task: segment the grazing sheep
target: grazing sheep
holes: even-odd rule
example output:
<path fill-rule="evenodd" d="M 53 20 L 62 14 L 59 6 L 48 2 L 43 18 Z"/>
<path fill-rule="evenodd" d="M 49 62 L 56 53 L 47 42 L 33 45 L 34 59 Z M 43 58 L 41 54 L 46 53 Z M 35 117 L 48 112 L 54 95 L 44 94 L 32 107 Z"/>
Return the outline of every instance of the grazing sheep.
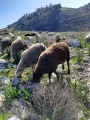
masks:
<path fill-rule="evenodd" d="M 36 34 L 36 32 L 32 33 L 28 34 L 30 33 L 28 33 L 24 35 L 25 37 L 28 36 L 35 36 Z"/>
<path fill-rule="evenodd" d="M 34 82 L 40 82 L 40 78 L 41 78 L 43 74 L 48 73 L 49 77 L 49 82 L 51 77 L 52 72 L 54 72 L 57 76 L 58 80 L 59 79 L 58 75 L 56 71 L 57 66 L 60 64 L 62 64 L 62 68 L 63 70 L 64 68 L 64 64 L 63 64 L 65 61 L 65 60 L 67 61 L 68 69 L 68 74 L 70 74 L 69 63 L 70 58 L 70 54 L 68 46 L 65 42 L 59 42 L 55 43 L 49 46 L 45 51 L 40 54 L 36 67 L 33 73 L 33 76 Z"/>
<path fill-rule="evenodd" d="M 27 47 L 27 45 L 24 40 L 23 41 L 19 35 L 16 40 L 13 42 L 12 41 L 11 48 L 11 57 L 13 58 L 15 54 L 19 52 L 19 51 L 25 49 L 23 48 Z"/>
<path fill-rule="evenodd" d="M 6 37 L 2 39 L 1 42 L 1 50 L 2 54 L 4 54 L 4 50 L 11 45 L 12 42 L 11 39 L 12 38 Z"/>
<path fill-rule="evenodd" d="M 85 40 L 85 42 L 90 42 L 90 32 L 88 33 L 86 33 Z"/>
<path fill-rule="evenodd" d="M 62 37 L 62 40 L 66 40 L 66 37 Z"/>
<path fill-rule="evenodd" d="M 36 43 L 40 43 L 41 41 L 41 35 L 40 34 L 36 34 Z"/>
<path fill-rule="evenodd" d="M 18 65 L 17 68 L 16 73 L 18 77 L 21 76 L 25 68 L 26 69 L 27 67 L 34 66 L 32 65 L 36 64 L 37 60 L 38 60 L 39 56 L 41 53 L 42 52 L 45 50 L 45 47 L 43 43 L 37 43 L 33 45 L 24 51 L 22 54 L 21 60 L 20 60 Z"/>
<path fill-rule="evenodd" d="M 54 32 L 50 32 L 52 33 L 48 33 L 48 36 L 53 36 L 54 34 Z"/>
<path fill-rule="evenodd" d="M 56 34 L 55 41 L 56 42 L 60 42 L 61 38 L 60 34 Z"/>
<path fill-rule="evenodd" d="M 30 37 L 35 36 L 36 36 L 36 43 L 40 42 L 39 43 L 41 42 L 41 38 L 40 34 L 39 34 L 35 32 L 30 34 L 26 34 L 23 36 L 27 37 L 25 36 L 32 36 Z"/>

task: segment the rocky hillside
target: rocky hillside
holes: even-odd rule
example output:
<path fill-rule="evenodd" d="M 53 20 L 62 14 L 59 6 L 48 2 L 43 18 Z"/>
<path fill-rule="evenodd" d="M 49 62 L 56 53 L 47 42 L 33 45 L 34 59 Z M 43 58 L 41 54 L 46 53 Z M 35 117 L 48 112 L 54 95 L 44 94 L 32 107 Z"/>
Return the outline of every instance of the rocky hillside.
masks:
<path fill-rule="evenodd" d="M 76 9 L 77 8 L 69 8 L 61 7 L 61 4 L 53 5 L 50 4 L 49 6 L 39 8 L 34 12 L 30 14 L 26 14 L 21 17 L 18 21 L 8 26 L 8 28 L 14 28 L 16 30 L 28 30 L 32 31 L 30 30 L 41 31 L 82 31 L 89 30 L 90 28 L 90 21 L 89 23 L 90 17 L 90 3 L 86 5 Z"/>

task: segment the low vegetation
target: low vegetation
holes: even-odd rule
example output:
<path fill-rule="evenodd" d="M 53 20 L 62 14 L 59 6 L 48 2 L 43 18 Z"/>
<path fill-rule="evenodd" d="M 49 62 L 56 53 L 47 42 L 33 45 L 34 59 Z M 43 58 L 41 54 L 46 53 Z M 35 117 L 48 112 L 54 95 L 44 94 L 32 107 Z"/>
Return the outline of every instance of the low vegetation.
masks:
<path fill-rule="evenodd" d="M 0 90 L 3 91 L 5 98 L 4 108 L 9 108 L 9 109 L 13 106 L 11 105 L 10 105 L 14 99 L 20 99 L 24 100 L 27 104 L 29 107 L 31 103 L 33 109 L 38 117 L 40 115 L 44 117 L 43 120 L 60 120 L 60 119 L 64 120 L 64 117 L 67 117 L 67 120 L 69 120 L 69 118 L 67 110 L 71 110 L 70 111 L 74 116 L 73 111 L 70 106 L 71 105 L 70 102 L 72 103 L 72 108 L 75 108 L 77 111 L 76 103 L 80 103 L 78 105 L 80 110 L 83 111 L 83 115 L 81 120 L 86 120 L 90 118 L 90 103 L 89 96 L 90 96 L 88 84 L 89 80 L 89 77 L 85 75 L 88 73 L 85 73 L 88 68 L 88 66 L 90 63 L 90 43 L 86 44 L 85 45 L 84 38 L 85 32 L 60 32 L 61 36 L 65 36 L 68 34 L 73 34 L 80 42 L 81 40 L 81 48 L 73 48 L 73 53 L 71 50 L 72 48 L 70 48 L 70 50 L 71 56 L 73 56 L 70 60 L 70 66 L 71 74 L 69 77 L 66 75 L 67 67 L 65 67 L 65 73 L 62 78 L 62 76 L 61 65 L 58 66 L 57 71 L 60 75 L 60 81 L 58 81 L 56 80 L 56 76 L 54 75 L 52 75 L 52 79 L 55 81 L 50 84 L 46 81 L 48 81 L 48 78 L 46 73 L 41 80 L 41 83 L 39 87 L 37 87 L 33 93 L 31 93 L 26 89 L 28 79 L 29 81 L 31 80 L 33 71 L 32 68 L 29 68 L 25 69 L 20 79 L 20 83 L 25 87 L 23 89 L 19 89 L 19 87 L 13 87 L 11 84 L 14 77 L 16 77 L 15 75 L 16 67 L 14 67 L 18 62 L 21 56 L 22 51 L 13 59 L 11 59 L 10 54 L 10 48 L 6 49 L 5 54 L 2 56 L 0 53 L 0 59 L 2 58 L 9 61 L 8 67 L 0 71 Z M 9 119 L 9 115 L 7 115 L 6 111 L 3 111 L 3 106 L 0 111 L 0 120 L 7 120 L 7 116 Z M 1 82 L 3 78 L 7 77 L 10 81 L 11 82 L 7 85 L 3 85 L 3 89 Z M 85 50 L 88 50 L 86 51 L 89 61 L 87 65 L 85 65 L 84 55 Z M 45 45 L 46 43 L 45 38 L 43 37 L 42 41 Z M 62 85 L 61 86 L 60 82 L 63 79 L 64 84 Z M 48 33 L 42 32 L 42 36 L 44 36 Z M 21 34 L 24 34 L 24 30 L 23 33 L 20 33 L 21 36 L 24 36 Z M 15 35 L 17 35 L 17 31 L 15 31 Z M 75 102 L 75 106 L 73 106 L 74 102 Z M 67 66 L 66 63 L 65 61 L 65 66 Z M 83 78 L 82 75 L 82 74 L 84 74 Z M 6 113 L 5 115 L 2 113 Z M 64 116 L 65 114 L 66 112 L 66 116 Z M 14 60 L 15 58 L 16 62 Z M 71 117 L 70 120 L 72 120 Z"/>

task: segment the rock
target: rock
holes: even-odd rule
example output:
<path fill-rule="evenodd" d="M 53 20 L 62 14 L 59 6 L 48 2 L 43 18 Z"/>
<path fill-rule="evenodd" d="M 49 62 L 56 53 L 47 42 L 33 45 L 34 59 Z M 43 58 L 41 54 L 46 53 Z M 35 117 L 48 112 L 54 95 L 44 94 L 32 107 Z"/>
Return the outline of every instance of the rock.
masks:
<path fill-rule="evenodd" d="M 12 66 L 13 68 L 17 68 L 17 65 L 13 64 Z"/>
<path fill-rule="evenodd" d="M 84 114 L 82 110 L 78 113 L 78 120 L 82 119 L 84 116 Z"/>
<path fill-rule="evenodd" d="M 27 36 L 27 40 L 31 42 L 31 40 L 34 38 L 31 36 Z"/>
<path fill-rule="evenodd" d="M 17 86 L 18 85 L 20 81 L 19 78 L 15 77 L 12 81 L 12 86 Z"/>
<path fill-rule="evenodd" d="M 34 83 L 30 84 L 27 88 L 27 90 L 30 94 L 36 86 L 40 84 L 38 83 Z"/>
<path fill-rule="evenodd" d="M 88 67 L 87 72 L 90 72 L 90 68 L 89 69 Z"/>
<path fill-rule="evenodd" d="M 24 88 L 25 87 L 21 84 L 18 85 L 19 90 L 23 90 Z"/>
<path fill-rule="evenodd" d="M 27 120 L 24 118 L 27 118 L 30 114 L 31 116 L 31 110 L 30 112 L 31 108 L 31 105 L 30 108 L 27 106 L 28 102 L 26 105 L 26 102 L 22 99 L 14 99 L 12 102 L 12 109 L 11 107 L 10 111 L 12 114 L 13 116 L 13 112 L 17 117 L 15 118 L 19 117 L 20 119 L 21 120 Z M 31 103 L 29 103 L 29 104 L 30 104 Z M 11 118 L 11 120 L 12 120 L 12 119 Z M 17 119 L 16 118 L 16 120 L 17 120 Z"/>
<path fill-rule="evenodd" d="M 8 61 L 3 59 L 0 59 L 0 68 L 3 68 L 1 67 L 7 68 L 8 66 Z"/>
<path fill-rule="evenodd" d="M 0 35 L 0 41 L 4 38 L 2 37 L 4 36 Z"/>
<path fill-rule="evenodd" d="M 67 40 L 76 39 L 76 37 L 72 34 L 67 34 L 66 38 Z"/>
<path fill-rule="evenodd" d="M 71 39 L 69 40 L 65 40 L 65 41 L 69 46 L 70 47 L 80 47 L 81 46 L 81 42 L 76 39 Z"/>
<path fill-rule="evenodd" d="M 9 119 L 7 120 L 19 120 L 21 119 L 14 115 Z"/>
<path fill-rule="evenodd" d="M 89 57 L 84 57 L 83 59 L 84 63 L 89 63 L 90 59 L 89 61 Z"/>
<path fill-rule="evenodd" d="M 1 80 L 2 85 L 9 85 L 10 84 L 10 80 L 6 77 L 2 79 Z"/>
<path fill-rule="evenodd" d="M 0 108 L 3 104 L 3 100 L 4 102 L 5 97 L 1 92 L 0 95 Z"/>
<path fill-rule="evenodd" d="M 14 34 L 10 32 L 9 34 L 10 38 L 15 38 Z"/>
<path fill-rule="evenodd" d="M 32 115 L 31 118 L 31 120 L 38 120 L 36 116 L 34 115 Z"/>

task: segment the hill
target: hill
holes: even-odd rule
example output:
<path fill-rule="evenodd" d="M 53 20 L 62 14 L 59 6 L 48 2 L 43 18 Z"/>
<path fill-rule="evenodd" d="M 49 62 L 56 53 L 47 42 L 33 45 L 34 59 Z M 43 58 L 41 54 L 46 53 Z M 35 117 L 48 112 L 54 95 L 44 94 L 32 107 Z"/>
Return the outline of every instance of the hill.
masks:
<path fill-rule="evenodd" d="M 31 30 L 40 31 L 86 31 L 90 29 L 90 3 L 86 5 L 79 8 L 70 8 L 62 7 L 61 4 L 53 5 L 50 4 L 49 6 L 39 8 L 34 12 L 30 14 L 26 14 L 21 17 L 18 21 L 8 26 L 8 28 L 14 28 L 16 30 L 28 30 L 33 31 Z"/>

